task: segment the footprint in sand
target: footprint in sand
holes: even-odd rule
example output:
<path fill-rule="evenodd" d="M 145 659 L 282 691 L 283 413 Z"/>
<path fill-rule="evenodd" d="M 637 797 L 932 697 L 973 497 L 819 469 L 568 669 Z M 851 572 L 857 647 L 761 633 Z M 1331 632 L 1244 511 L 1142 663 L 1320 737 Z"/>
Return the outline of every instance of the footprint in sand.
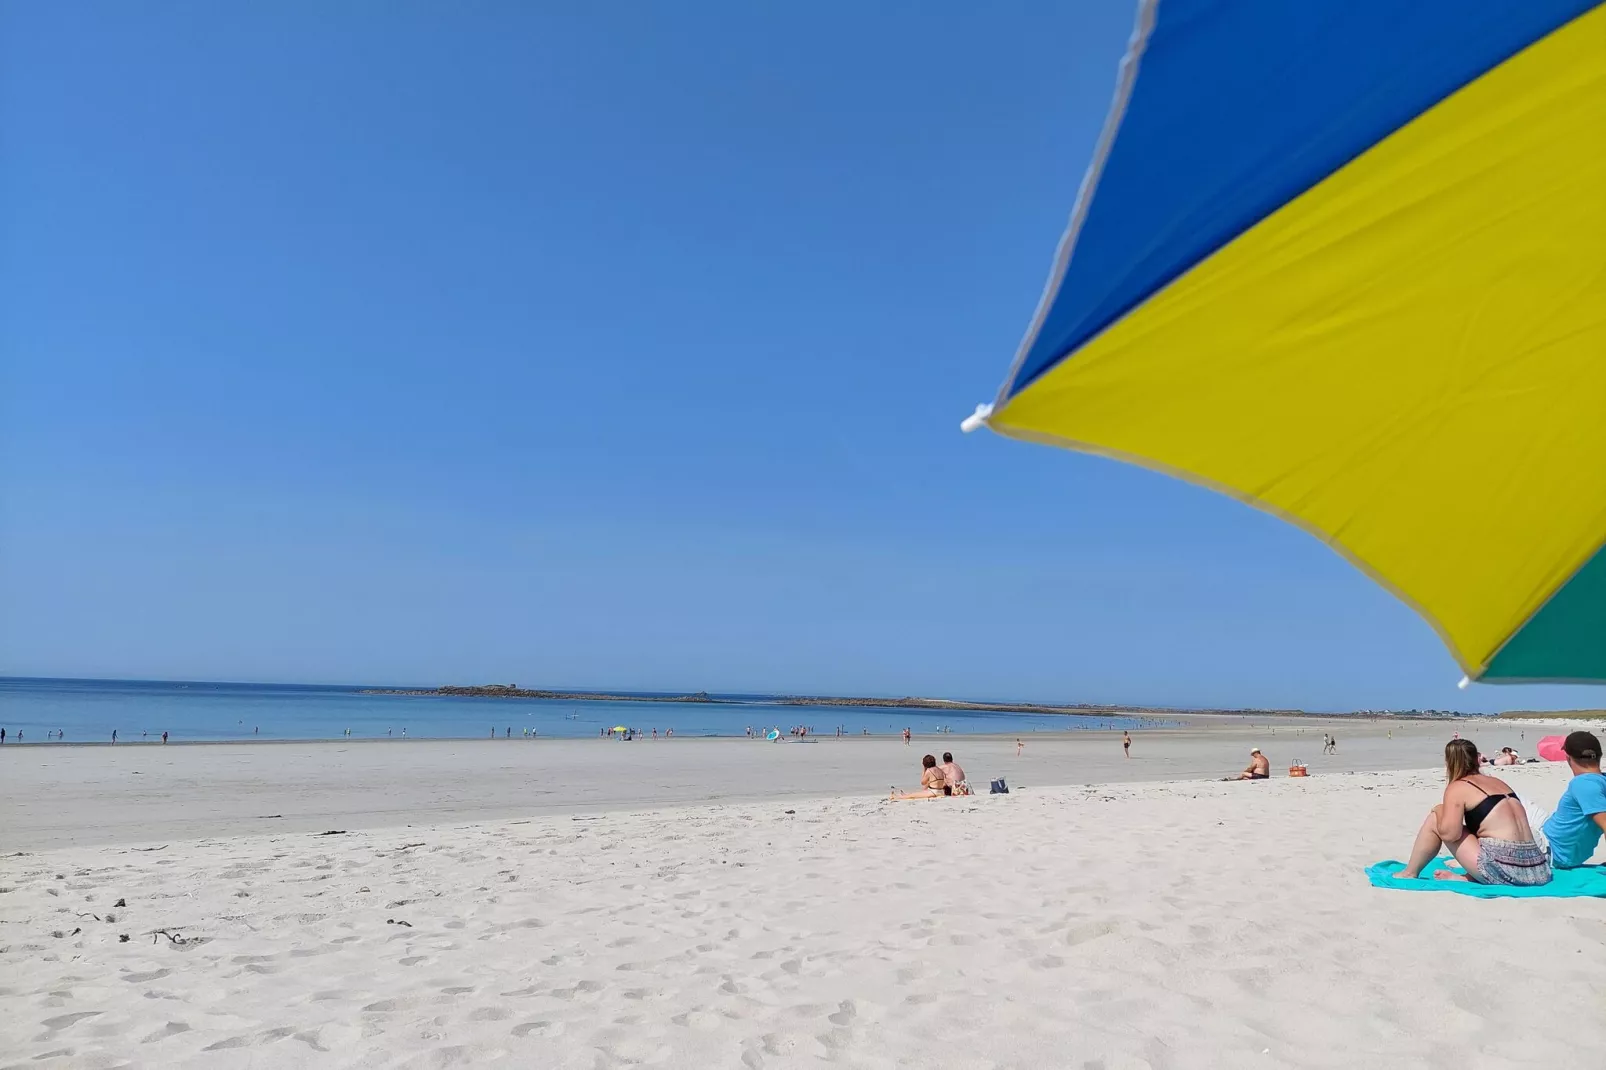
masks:
<path fill-rule="evenodd" d="M 245 1047 L 250 1043 L 247 1037 L 237 1036 L 218 1041 L 204 1047 L 201 1051 L 211 1051 L 231 1049 Z"/>
<path fill-rule="evenodd" d="M 554 1037 L 562 1034 L 565 1028 L 563 1023 L 542 1020 L 518 1024 L 511 1030 L 512 1036 L 523 1037 L 532 1035 L 540 1037 Z"/>
<path fill-rule="evenodd" d="M 699 1008 L 670 1017 L 671 1024 L 687 1028 L 706 1031 L 712 1031 L 720 1028 L 726 1024 L 726 1019 L 722 1015 Z"/>
<path fill-rule="evenodd" d="M 1064 943 L 1068 946 L 1074 947 L 1107 935 L 1115 933 L 1119 927 L 1116 922 L 1106 921 L 1076 926 L 1065 934 Z"/>
<path fill-rule="evenodd" d="M 185 1022 L 170 1021 L 162 1028 L 143 1037 L 141 1042 L 148 1044 L 190 1031 L 192 1027 Z"/>
<path fill-rule="evenodd" d="M 822 1058 L 831 1054 L 814 1036 L 798 1033 L 770 1033 L 760 1038 L 764 1054 L 772 1056 L 788 1056 L 810 1058 Z"/>

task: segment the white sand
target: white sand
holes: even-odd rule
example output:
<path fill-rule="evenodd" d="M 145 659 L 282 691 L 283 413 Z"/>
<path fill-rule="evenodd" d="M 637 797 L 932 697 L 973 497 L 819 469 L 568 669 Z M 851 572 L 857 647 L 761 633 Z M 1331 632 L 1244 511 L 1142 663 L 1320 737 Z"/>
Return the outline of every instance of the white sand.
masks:
<path fill-rule="evenodd" d="M 1432 772 L 1331 775 L 1258 784 L 1199 782 L 1021 790 L 1007 796 L 894 804 L 867 797 L 688 806 L 316 836 L 303 832 L 133 845 L 77 846 L 5 858 L 0 880 L 0 1065 L 95 1067 L 619 1067 L 1077 1067 L 1598 1067 L 1606 1047 L 1606 901 L 1498 901 L 1371 889 L 1361 867 L 1400 854 L 1441 785 Z M 1566 771 L 1550 764 L 1504 771 L 1520 792 L 1553 803 Z"/>
<path fill-rule="evenodd" d="M 1258 721 L 1204 717 L 1187 729 L 1137 732 L 1130 760 L 1122 755 L 1118 732 L 1046 732 L 1021 736 L 1025 752 L 1017 757 L 1014 737 L 927 737 L 907 747 L 890 737 L 779 744 L 741 740 L 555 741 L 497 740 L 223 744 L 168 746 L 149 744 L 0 747 L 0 851 L 280 831 L 323 831 L 721 802 L 868 794 L 894 783 L 915 786 L 921 754 L 951 748 L 979 785 L 999 774 L 1029 786 L 1208 778 L 1244 768 L 1250 745 L 1262 746 L 1278 772 L 1299 757 L 1319 776 L 1351 771 L 1420 768 L 1442 761 L 1442 747 L 1453 731 L 1472 732 L 1489 754 L 1508 744 L 1530 755 L 1540 730 L 1489 722 Z M 1337 755 L 1320 754 L 1325 730 L 1340 737 Z"/>

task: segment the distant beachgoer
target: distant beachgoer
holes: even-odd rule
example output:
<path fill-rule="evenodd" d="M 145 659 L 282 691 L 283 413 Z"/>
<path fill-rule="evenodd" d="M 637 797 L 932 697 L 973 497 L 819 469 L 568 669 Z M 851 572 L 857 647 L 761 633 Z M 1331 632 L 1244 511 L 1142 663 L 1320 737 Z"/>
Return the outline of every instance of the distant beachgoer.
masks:
<path fill-rule="evenodd" d="M 901 793 L 893 786 L 890 797 L 893 800 L 911 800 L 943 797 L 951 793 L 951 788 L 946 782 L 940 769 L 937 768 L 937 760 L 934 755 L 926 754 L 922 760 L 921 788 L 913 792 Z"/>
<path fill-rule="evenodd" d="M 906 746 L 910 745 L 912 736 L 911 730 L 907 727 L 902 732 L 903 743 Z"/>
<path fill-rule="evenodd" d="M 1017 751 L 1017 758 L 1022 757 L 1024 742 L 1018 737 L 1016 741 Z"/>
<path fill-rule="evenodd" d="M 1250 750 L 1251 759 L 1249 765 L 1238 775 L 1237 780 L 1250 780 L 1269 779 L 1270 775 L 1269 761 L 1257 747 Z"/>
<path fill-rule="evenodd" d="M 393 736 L 393 730 L 391 727 L 387 727 L 387 736 Z"/>
<path fill-rule="evenodd" d="M 404 726 L 401 731 L 401 735 L 405 738 L 407 735 L 407 730 Z"/>
<path fill-rule="evenodd" d="M 1520 764 L 1520 758 L 1511 747 L 1503 747 L 1500 752 L 1492 760 L 1491 764 L 1498 766 L 1510 766 Z"/>
<path fill-rule="evenodd" d="M 674 733 L 672 727 L 667 729 L 665 734 L 666 738 L 672 738 Z"/>
<path fill-rule="evenodd" d="M 167 745 L 169 733 L 164 730 L 162 734 L 162 743 Z"/>
<path fill-rule="evenodd" d="M 0 727 L 0 745 L 3 745 L 6 739 L 6 729 Z"/>
<path fill-rule="evenodd" d="M 655 726 L 652 730 L 652 738 L 657 740 L 658 736 L 658 731 Z"/>
<path fill-rule="evenodd" d="M 111 735 L 111 741 L 114 745 L 117 741 L 118 732 L 114 729 Z M 20 739 L 20 732 L 19 737 Z"/>
<path fill-rule="evenodd" d="M 496 738 L 496 726 L 493 724 L 491 727 L 491 738 L 494 739 Z"/>
<path fill-rule="evenodd" d="M 1571 868 L 1587 864 L 1606 829 L 1606 776 L 1601 773 L 1601 744 L 1596 736 L 1586 730 L 1569 733 L 1563 743 L 1563 751 L 1573 775 L 1553 814 L 1543 823 L 1543 832 L 1548 840 L 1552 864 L 1561 868 Z"/>
<path fill-rule="evenodd" d="M 505 739 L 511 739 L 511 726 L 507 726 L 505 734 Z"/>
<path fill-rule="evenodd" d="M 1441 870 L 1435 874 L 1436 879 L 1463 880 L 1495 885 L 1532 886 L 1548 884 L 1552 876 L 1550 859 L 1534 838 L 1525 810 L 1513 789 L 1501 779 L 1478 772 L 1478 750 L 1471 741 L 1457 738 L 1445 746 L 1447 784 L 1441 803 L 1433 807 L 1417 833 L 1408 862 L 1396 876 L 1407 879 L 1417 878 L 1442 848 L 1448 848 L 1465 871 L 1464 875 Z"/>
<path fill-rule="evenodd" d="M 968 781 L 963 769 L 954 760 L 951 752 L 943 752 L 940 768 L 946 784 L 950 787 L 952 795 L 968 795 L 972 794 Z"/>
<path fill-rule="evenodd" d="M 255 726 L 252 734 L 259 734 L 260 730 L 260 726 Z"/>
<path fill-rule="evenodd" d="M 148 738 L 148 730 L 142 730 L 142 739 Z"/>
<path fill-rule="evenodd" d="M 1126 758 L 1130 758 L 1130 749 L 1132 742 L 1129 732 L 1124 730 L 1122 740 L 1123 751 Z"/>

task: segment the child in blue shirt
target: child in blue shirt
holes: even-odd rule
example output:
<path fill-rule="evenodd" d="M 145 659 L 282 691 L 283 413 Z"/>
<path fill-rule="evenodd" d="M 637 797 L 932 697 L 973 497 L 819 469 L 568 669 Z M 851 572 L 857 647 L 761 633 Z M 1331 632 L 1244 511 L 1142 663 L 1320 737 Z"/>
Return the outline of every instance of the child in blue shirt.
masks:
<path fill-rule="evenodd" d="M 1573 777 L 1557 805 L 1556 812 L 1543 824 L 1543 831 L 1549 842 L 1552 865 L 1561 869 L 1585 865 L 1594 852 L 1606 827 L 1606 776 L 1601 773 L 1601 743 L 1591 732 L 1578 731 L 1567 735 L 1563 745 Z"/>

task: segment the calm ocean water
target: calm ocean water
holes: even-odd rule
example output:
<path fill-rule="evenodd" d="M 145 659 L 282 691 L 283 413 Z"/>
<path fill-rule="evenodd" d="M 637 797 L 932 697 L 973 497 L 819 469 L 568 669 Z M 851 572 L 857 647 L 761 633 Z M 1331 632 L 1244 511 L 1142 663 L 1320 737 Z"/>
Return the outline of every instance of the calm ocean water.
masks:
<path fill-rule="evenodd" d="M 821 735 L 831 735 L 839 724 L 849 733 L 893 734 L 909 726 L 919 737 L 945 730 L 957 734 L 1053 732 L 1158 726 L 1162 721 L 1129 717 L 1026 716 L 1001 713 L 781 705 L 768 696 L 730 696 L 730 703 L 691 704 L 632 701 L 578 701 L 363 695 L 358 687 L 0 678 L 0 727 L 6 727 L 8 746 L 22 730 L 24 745 L 46 742 L 47 733 L 63 732 L 65 742 L 106 742 L 117 729 L 120 743 L 159 738 L 165 730 L 173 741 L 341 738 L 348 727 L 353 738 L 479 738 L 534 729 L 540 737 L 595 737 L 603 729 L 619 724 L 648 732 L 673 728 L 677 736 L 742 736 L 747 728 L 807 726 Z"/>

